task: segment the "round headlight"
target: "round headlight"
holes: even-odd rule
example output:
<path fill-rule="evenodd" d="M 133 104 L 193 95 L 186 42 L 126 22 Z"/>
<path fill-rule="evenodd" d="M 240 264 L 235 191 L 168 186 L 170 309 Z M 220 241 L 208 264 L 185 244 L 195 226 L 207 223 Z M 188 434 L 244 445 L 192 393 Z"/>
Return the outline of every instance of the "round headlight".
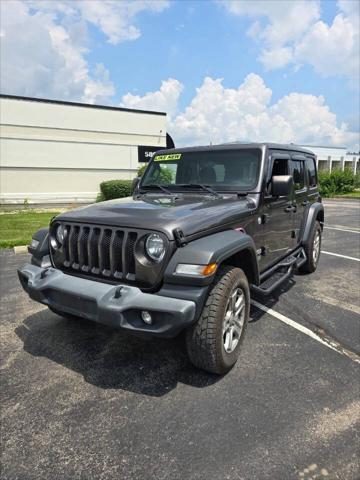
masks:
<path fill-rule="evenodd" d="M 57 228 L 56 229 L 55 235 L 57 242 L 61 245 L 63 244 L 65 235 L 65 230 L 62 224 L 59 224 Z"/>
<path fill-rule="evenodd" d="M 148 236 L 146 242 L 145 246 L 147 255 L 153 260 L 156 262 L 160 262 L 163 258 L 165 254 L 165 250 L 166 250 L 164 241 L 161 237 L 160 235 L 153 233 Z"/>

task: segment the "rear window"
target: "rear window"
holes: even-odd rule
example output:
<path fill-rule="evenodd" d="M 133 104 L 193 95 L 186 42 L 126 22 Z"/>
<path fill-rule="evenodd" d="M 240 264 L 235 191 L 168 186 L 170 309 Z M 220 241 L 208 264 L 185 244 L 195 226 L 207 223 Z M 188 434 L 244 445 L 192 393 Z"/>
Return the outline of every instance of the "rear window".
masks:
<path fill-rule="evenodd" d="M 310 157 L 306 159 L 306 167 L 308 179 L 309 187 L 316 187 L 317 185 L 317 181 L 316 168 L 315 159 Z"/>
<path fill-rule="evenodd" d="M 304 161 L 291 160 L 292 169 L 293 177 L 294 187 L 296 191 L 299 190 L 303 189 L 305 185 L 304 166 Z"/>

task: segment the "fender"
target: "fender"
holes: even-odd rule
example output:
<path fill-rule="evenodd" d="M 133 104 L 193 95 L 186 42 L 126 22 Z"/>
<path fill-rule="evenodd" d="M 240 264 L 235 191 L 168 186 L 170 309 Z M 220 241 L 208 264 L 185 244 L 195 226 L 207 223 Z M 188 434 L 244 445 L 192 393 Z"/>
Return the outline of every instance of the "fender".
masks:
<path fill-rule="evenodd" d="M 214 274 L 210 277 L 198 278 L 187 275 L 179 275 L 174 273 L 178 263 L 204 265 L 215 263 L 219 264 L 243 251 L 247 256 L 247 265 L 250 265 L 251 271 L 256 283 L 258 282 L 259 275 L 255 244 L 253 240 L 249 235 L 232 230 L 225 231 L 213 234 L 194 241 L 176 250 L 169 262 L 164 275 L 164 284 L 171 283 L 193 285 L 208 285 L 212 282 Z"/>
<path fill-rule="evenodd" d="M 324 218 L 324 207 L 322 203 L 318 202 L 314 202 L 309 208 L 302 234 L 302 244 L 306 244 L 309 240 L 311 230 L 315 221 L 319 217 L 321 225 L 321 228 L 323 228 Z"/>
<path fill-rule="evenodd" d="M 41 267 L 46 268 L 51 266 L 49 246 L 49 227 L 43 228 L 39 230 L 33 234 L 32 239 L 39 243 L 34 247 L 33 242 L 28 248 L 29 253 L 32 255 L 31 260 L 31 264 Z"/>

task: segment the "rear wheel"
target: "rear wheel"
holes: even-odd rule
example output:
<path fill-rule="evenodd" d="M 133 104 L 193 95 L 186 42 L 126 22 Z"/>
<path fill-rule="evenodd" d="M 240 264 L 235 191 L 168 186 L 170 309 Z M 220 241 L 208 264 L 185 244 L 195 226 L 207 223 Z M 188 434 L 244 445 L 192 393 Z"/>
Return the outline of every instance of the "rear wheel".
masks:
<path fill-rule="evenodd" d="M 321 244 L 322 230 L 319 222 L 317 220 L 313 226 L 308 243 L 304 245 L 304 248 L 307 258 L 306 262 L 298 270 L 303 273 L 312 273 L 316 270 L 320 256 L 321 250 Z"/>
<path fill-rule="evenodd" d="M 241 269 L 228 266 L 224 266 L 219 268 L 201 315 L 197 323 L 187 331 L 186 340 L 187 349 L 190 360 L 197 367 L 212 373 L 223 374 L 230 370 L 237 361 L 241 344 L 243 340 L 249 317 L 250 305 L 250 293 L 247 278 Z"/>

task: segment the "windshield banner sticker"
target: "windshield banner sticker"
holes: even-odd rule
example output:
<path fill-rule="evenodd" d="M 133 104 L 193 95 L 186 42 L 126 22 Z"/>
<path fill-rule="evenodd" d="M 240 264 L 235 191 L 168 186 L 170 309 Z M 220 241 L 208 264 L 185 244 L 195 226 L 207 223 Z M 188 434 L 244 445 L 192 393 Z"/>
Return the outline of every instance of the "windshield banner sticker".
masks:
<path fill-rule="evenodd" d="M 178 160 L 181 158 L 181 154 L 179 153 L 180 154 L 175 154 L 159 155 L 155 156 L 154 161 L 165 161 Z"/>

